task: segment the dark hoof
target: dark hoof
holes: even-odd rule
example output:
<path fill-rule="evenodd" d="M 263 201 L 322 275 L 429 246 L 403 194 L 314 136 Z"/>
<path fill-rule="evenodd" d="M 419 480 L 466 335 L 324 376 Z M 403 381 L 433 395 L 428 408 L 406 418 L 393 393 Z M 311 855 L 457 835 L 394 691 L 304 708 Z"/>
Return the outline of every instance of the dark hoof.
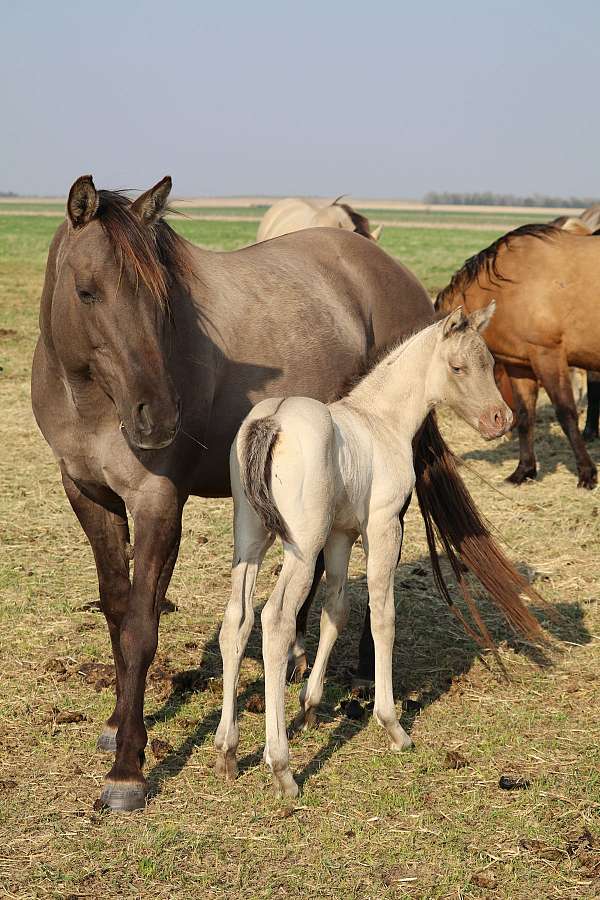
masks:
<path fill-rule="evenodd" d="M 590 443 L 599 438 L 599 434 L 598 430 L 592 429 L 586 427 L 582 434 L 583 439 L 586 443 Z"/>
<path fill-rule="evenodd" d="M 594 470 L 585 470 L 580 472 L 578 486 L 585 489 L 591 490 L 595 488 L 597 484 L 597 472 Z"/>
<path fill-rule="evenodd" d="M 215 770 L 217 775 L 228 781 L 234 781 L 237 777 L 238 773 L 238 769 L 235 750 L 230 750 L 225 752 L 218 751 L 215 763 Z"/>
<path fill-rule="evenodd" d="M 518 485 L 520 485 L 527 480 L 532 480 L 537 478 L 537 472 L 536 468 L 521 468 L 519 465 L 516 470 L 511 475 L 506 478 L 506 482 Z"/>
<path fill-rule="evenodd" d="M 96 747 L 99 751 L 110 753 L 116 753 L 117 748 L 116 743 L 116 730 L 109 730 L 107 729 L 102 732 L 97 741 Z"/>
<path fill-rule="evenodd" d="M 106 783 L 101 795 L 100 800 L 103 807 L 117 813 L 131 812 L 145 808 L 147 802 L 148 792 L 147 785 L 139 783 L 133 782 L 114 783 L 110 782 Z"/>

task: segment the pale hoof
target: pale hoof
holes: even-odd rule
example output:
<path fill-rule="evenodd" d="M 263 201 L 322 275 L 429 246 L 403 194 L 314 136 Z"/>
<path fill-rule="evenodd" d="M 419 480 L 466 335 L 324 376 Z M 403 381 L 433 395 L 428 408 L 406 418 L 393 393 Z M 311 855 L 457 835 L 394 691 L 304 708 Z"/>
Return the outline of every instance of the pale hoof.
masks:
<path fill-rule="evenodd" d="M 106 782 L 100 798 L 102 806 L 109 809 L 113 812 L 120 813 L 131 812 L 145 808 L 148 796 L 148 788 L 145 783 L 133 782 Z"/>
<path fill-rule="evenodd" d="M 116 741 L 117 729 L 105 727 L 105 728 L 99 737 L 96 745 L 97 749 L 103 752 L 112 753 L 116 753 L 117 748 Z"/>
<path fill-rule="evenodd" d="M 215 771 L 218 776 L 231 781 L 235 780 L 238 774 L 238 769 L 235 751 L 231 750 L 223 752 L 218 752 L 215 763 Z"/>
<path fill-rule="evenodd" d="M 290 769 L 289 768 L 276 773 L 273 771 L 273 784 L 277 795 L 283 797 L 296 798 L 299 793 L 299 787 L 294 779 Z"/>
<path fill-rule="evenodd" d="M 391 739 L 390 744 L 390 749 L 395 752 L 403 752 L 414 748 L 414 743 L 408 734 L 404 733 L 403 735 L 398 738 Z"/>

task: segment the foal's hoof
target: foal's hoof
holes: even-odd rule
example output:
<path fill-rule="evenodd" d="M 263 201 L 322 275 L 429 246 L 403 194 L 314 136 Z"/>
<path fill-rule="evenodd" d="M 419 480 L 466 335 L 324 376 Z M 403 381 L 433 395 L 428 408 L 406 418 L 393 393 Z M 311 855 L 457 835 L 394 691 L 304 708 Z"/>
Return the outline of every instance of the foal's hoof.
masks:
<path fill-rule="evenodd" d="M 116 743 L 116 739 L 117 729 L 105 727 L 98 739 L 96 746 L 99 751 L 110 753 L 116 753 L 117 748 Z"/>
<path fill-rule="evenodd" d="M 414 748 L 414 743 L 408 734 L 404 733 L 403 735 L 390 741 L 390 749 L 395 752 L 404 752 Z"/>
<path fill-rule="evenodd" d="M 102 806 L 114 812 L 120 813 L 131 812 L 145 808 L 148 796 L 148 788 L 146 784 L 135 782 L 106 782 L 100 798 Z"/>
<path fill-rule="evenodd" d="M 511 475 L 506 478 L 506 482 L 518 485 L 520 485 L 527 480 L 533 480 L 537 478 L 537 468 L 527 468 L 519 466 Z"/>
<path fill-rule="evenodd" d="M 275 791 L 278 796 L 283 797 L 296 798 L 299 793 L 299 787 L 292 775 L 291 771 L 289 768 L 276 773 L 273 771 L 273 782 Z"/>
<path fill-rule="evenodd" d="M 291 656 L 288 659 L 286 674 L 286 681 L 291 684 L 296 683 L 301 683 L 305 678 L 309 668 L 308 661 L 306 655 L 302 654 L 303 655 L 295 657 Z"/>
<path fill-rule="evenodd" d="M 235 780 L 238 774 L 238 769 L 235 751 L 218 752 L 215 763 L 215 770 L 217 775 L 225 779 L 231 781 Z"/>

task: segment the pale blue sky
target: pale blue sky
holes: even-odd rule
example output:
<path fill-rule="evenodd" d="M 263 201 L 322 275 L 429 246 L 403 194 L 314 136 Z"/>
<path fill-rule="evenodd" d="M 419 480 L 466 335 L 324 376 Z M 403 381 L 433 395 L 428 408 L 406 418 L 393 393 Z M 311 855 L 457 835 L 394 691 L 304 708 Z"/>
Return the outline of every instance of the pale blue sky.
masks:
<path fill-rule="evenodd" d="M 5 0 L 2 6 L 0 189 L 29 193 L 64 194 L 77 175 L 92 172 L 98 186 L 144 188 L 169 172 L 177 196 L 256 194 L 308 194 L 419 198 L 429 190 L 600 195 L 600 125 L 598 94 L 600 53 L 600 2 L 543 0 L 392 2 L 388 0 L 200 2 L 189 0 L 104 0 L 96 2 L 57 0 Z"/>

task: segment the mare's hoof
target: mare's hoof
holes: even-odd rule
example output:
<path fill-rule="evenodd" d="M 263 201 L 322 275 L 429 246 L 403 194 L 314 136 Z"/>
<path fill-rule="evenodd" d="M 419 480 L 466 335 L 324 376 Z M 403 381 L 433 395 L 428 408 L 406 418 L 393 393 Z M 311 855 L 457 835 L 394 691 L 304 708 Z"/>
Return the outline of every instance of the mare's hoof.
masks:
<path fill-rule="evenodd" d="M 116 743 L 116 729 L 105 728 L 99 737 L 96 746 L 99 751 L 110 753 L 116 753 L 117 748 Z"/>
<path fill-rule="evenodd" d="M 505 479 L 508 482 L 516 485 L 520 485 L 527 480 L 532 480 L 537 478 L 537 468 L 526 468 L 519 465 L 515 471 Z"/>
<path fill-rule="evenodd" d="M 403 736 L 396 740 L 392 740 L 390 743 L 390 749 L 395 752 L 404 752 L 408 750 L 414 749 L 414 743 L 408 734 L 404 734 Z"/>
<path fill-rule="evenodd" d="M 290 769 L 288 769 L 277 773 L 273 772 L 273 778 L 274 788 L 277 796 L 283 797 L 296 798 L 299 794 L 299 787 L 294 779 Z"/>
<path fill-rule="evenodd" d="M 286 675 L 286 681 L 291 684 L 300 683 L 305 679 L 309 670 L 308 660 L 305 654 L 300 655 L 302 656 L 292 657 L 291 655 L 288 659 Z"/>
<path fill-rule="evenodd" d="M 375 683 L 374 679 L 364 677 L 354 676 L 351 681 L 351 694 L 358 699 L 368 700 L 373 699 L 375 692 Z"/>
<path fill-rule="evenodd" d="M 100 798 L 102 806 L 114 812 L 120 813 L 131 812 L 145 808 L 147 802 L 148 792 L 148 788 L 146 784 L 135 782 L 106 782 Z"/>
<path fill-rule="evenodd" d="M 305 731 L 313 729 L 317 727 L 317 711 L 316 707 L 311 707 L 306 710 L 302 709 L 300 711 L 294 720 L 290 729 L 290 733 L 294 734 L 301 731 Z"/>
<path fill-rule="evenodd" d="M 578 486 L 590 490 L 595 488 L 598 482 L 597 475 L 597 471 L 594 469 L 588 469 L 580 471 L 579 475 Z"/>
<path fill-rule="evenodd" d="M 598 430 L 593 428 L 589 428 L 586 426 L 582 433 L 583 440 L 587 443 L 590 443 L 599 438 L 599 434 Z"/>
<path fill-rule="evenodd" d="M 218 751 L 215 763 L 215 770 L 217 775 L 225 779 L 231 781 L 235 780 L 238 774 L 238 769 L 235 751 L 231 751 L 219 752 Z"/>

